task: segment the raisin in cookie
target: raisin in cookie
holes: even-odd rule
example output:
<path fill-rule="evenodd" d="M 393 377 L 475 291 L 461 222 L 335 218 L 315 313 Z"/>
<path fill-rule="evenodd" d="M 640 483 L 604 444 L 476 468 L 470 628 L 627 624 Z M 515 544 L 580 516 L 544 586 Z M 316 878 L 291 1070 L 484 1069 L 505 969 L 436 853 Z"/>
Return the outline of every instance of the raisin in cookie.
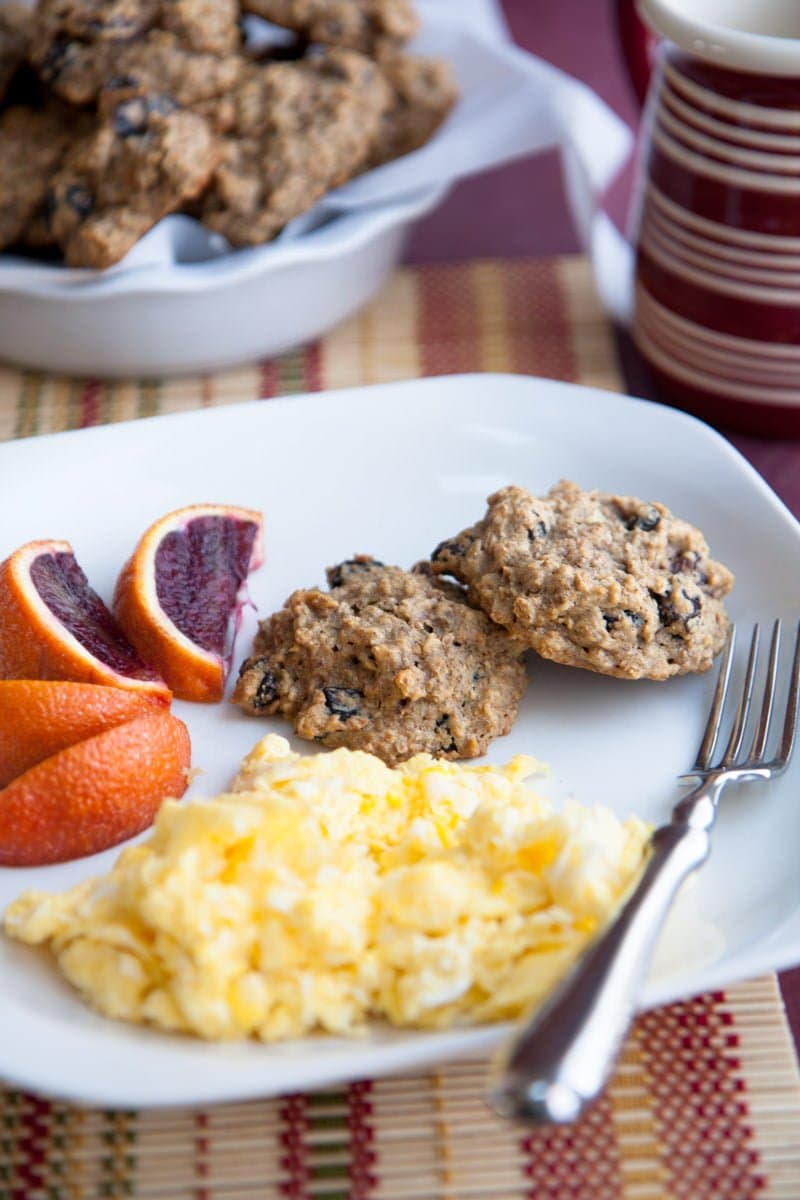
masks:
<path fill-rule="evenodd" d="M 587 492 L 564 480 L 539 499 L 520 487 L 508 487 L 489 497 L 487 513 L 481 521 L 438 546 L 432 556 L 432 571 L 450 575 L 467 585 L 469 597 L 493 619 L 547 659 L 617 677 L 661 679 L 688 672 L 707 670 L 724 641 L 729 622 L 721 599 L 732 589 L 733 577 L 725 567 L 709 558 L 708 546 L 698 529 L 671 514 L 664 505 L 595 491 Z"/>
<path fill-rule="evenodd" d="M 95 83 L 100 91 L 96 93 L 99 111 L 105 115 L 118 104 L 136 95 L 160 92 L 169 96 L 177 105 L 189 109 L 208 120 L 217 132 L 226 132 L 230 103 L 225 99 L 237 89 L 251 68 L 244 58 L 236 54 L 220 55 L 188 49 L 180 44 L 175 35 L 161 30 L 154 30 L 129 46 L 115 49 L 113 69 L 99 70 Z M 99 69 L 103 62 L 95 62 Z"/>
<path fill-rule="evenodd" d="M 277 25 L 293 30 L 308 42 L 341 46 L 369 53 L 385 41 L 402 42 L 414 35 L 418 28 L 418 21 L 410 0 L 244 0 L 242 8 Z"/>
<path fill-rule="evenodd" d="M 281 714 L 290 720 L 298 734 L 330 748 L 342 746 L 370 751 L 392 765 L 422 751 L 448 759 L 473 757 L 483 753 L 492 739 L 509 731 L 526 685 L 522 646 L 467 601 L 462 588 L 419 572 L 409 572 L 362 556 L 327 570 L 330 591 L 312 589 L 293 592 L 283 609 L 262 622 L 251 656 L 243 665 L 232 700 L 254 715 Z"/>
<path fill-rule="evenodd" d="M 197 195 L 208 180 L 218 158 L 217 144 L 205 120 L 193 113 L 176 108 L 170 97 L 157 94 L 135 97 L 119 104 L 96 132 L 73 145 L 46 193 L 51 233 L 62 248 L 67 265 L 103 269 L 120 260 L 137 240 L 163 217 Z"/>
<path fill-rule="evenodd" d="M 58 59 L 73 52 L 70 47 L 85 50 L 129 46 L 152 30 L 167 30 L 186 49 L 213 54 L 231 54 L 242 48 L 238 0 L 40 0 L 36 12 L 35 63 L 54 76 L 49 82 L 58 83 Z"/>
<path fill-rule="evenodd" d="M 330 49 L 297 62 L 279 62 L 251 68 L 247 76 L 221 107 L 228 109 L 225 120 L 232 132 L 223 142 L 223 157 L 204 196 L 198 214 L 202 222 L 237 246 L 257 244 L 270 240 L 292 219 L 311 208 L 327 192 L 353 176 L 367 160 L 391 98 L 389 86 L 374 62 L 353 50 Z"/>

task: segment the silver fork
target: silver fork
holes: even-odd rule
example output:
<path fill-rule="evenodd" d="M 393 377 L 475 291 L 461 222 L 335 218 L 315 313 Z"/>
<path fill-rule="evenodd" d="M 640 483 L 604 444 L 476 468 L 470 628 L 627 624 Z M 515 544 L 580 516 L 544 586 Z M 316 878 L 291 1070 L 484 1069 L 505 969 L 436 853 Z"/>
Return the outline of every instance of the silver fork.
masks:
<path fill-rule="evenodd" d="M 720 794 L 728 784 L 773 779 L 787 769 L 796 736 L 800 682 L 800 622 L 798 626 L 779 740 L 771 756 L 766 753 L 775 702 L 782 624 L 774 621 L 759 714 L 748 751 L 742 752 L 754 691 L 759 650 L 759 626 L 754 626 L 742 685 L 726 747 L 716 762 L 711 761 L 723 726 L 735 645 L 735 629 L 731 628 L 722 658 L 709 716 L 696 761 L 681 780 L 701 780 L 674 808 L 670 822 L 654 831 L 650 844 L 650 855 L 640 879 L 613 922 L 590 947 L 575 968 L 522 1029 L 503 1058 L 500 1077 L 490 1093 L 490 1104 L 502 1115 L 537 1123 L 564 1123 L 574 1120 L 606 1084 L 635 1011 L 637 999 L 658 934 L 681 883 L 707 859 Z"/>

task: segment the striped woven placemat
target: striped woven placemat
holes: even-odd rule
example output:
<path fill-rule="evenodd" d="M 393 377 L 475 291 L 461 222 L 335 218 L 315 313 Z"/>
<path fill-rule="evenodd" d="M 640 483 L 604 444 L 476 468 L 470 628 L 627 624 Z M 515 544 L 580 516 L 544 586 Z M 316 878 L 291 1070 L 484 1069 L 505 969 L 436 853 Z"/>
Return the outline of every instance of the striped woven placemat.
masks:
<path fill-rule="evenodd" d="M 0 1088 L 0 1200 L 72 1200 L 130 1196 L 150 1200 L 246 1200 L 281 1196 L 294 1200 L 780 1200 L 800 1200 L 800 1081 L 776 981 L 771 976 L 645 1014 L 637 1020 L 607 1094 L 582 1120 L 569 1128 L 525 1133 L 493 1117 L 484 1104 L 485 1063 L 470 1061 L 448 1064 L 433 1073 L 367 1082 L 307 1095 L 209 1108 L 104 1114 Z M 527 262 L 487 262 L 400 270 L 371 305 L 311 348 L 218 375 L 162 382 L 71 380 L 0 368 L 0 440 L 283 394 L 463 371 L 514 371 L 571 380 L 615 390 L 622 388 L 612 336 L 594 295 L 588 266 L 581 258 Z"/>
<path fill-rule="evenodd" d="M 579 257 L 528 262 L 489 262 L 398 271 L 374 302 L 318 343 L 280 358 L 210 376 L 188 377 L 163 382 L 76 380 L 19 371 L 0 365 L 0 440 L 285 394 L 392 381 L 428 375 L 476 371 L 510 371 L 585 382 L 617 391 L 621 386 L 610 331 L 597 305 L 585 263 Z"/>

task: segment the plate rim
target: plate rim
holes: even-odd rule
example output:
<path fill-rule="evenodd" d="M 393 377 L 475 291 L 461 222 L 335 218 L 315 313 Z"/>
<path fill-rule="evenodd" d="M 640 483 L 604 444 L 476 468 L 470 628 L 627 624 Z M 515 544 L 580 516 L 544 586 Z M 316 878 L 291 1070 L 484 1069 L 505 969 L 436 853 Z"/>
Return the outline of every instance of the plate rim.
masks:
<path fill-rule="evenodd" d="M 298 404 L 325 404 L 369 392 L 442 385 L 447 388 L 477 381 L 512 381 L 515 386 L 521 380 L 559 390 L 564 394 L 599 393 L 605 401 L 634 407 L 641 413 L 647 412 L 668 423 L 691 428 L 714 444 L 733 463 L 743 470 L 766 499 L 775 506 L 800 534 L 800 520 L 747 458 L 725 435 L 703 419 L 685 410 L 660 401 L 596 385 L 518 372 L 470 371 L 413 377 L 312 391 L 238 400 L 202 408 L 153 414 L 79 428 L 68 429 L 0 440 L 0 456 L 10 448 L 45 439 L 107 437 L 120 428 L 167 422 L 189 422 L 222 419 L 222 415 L 250 408 L 261 411 L 266 405 L 271 409 Z"/>

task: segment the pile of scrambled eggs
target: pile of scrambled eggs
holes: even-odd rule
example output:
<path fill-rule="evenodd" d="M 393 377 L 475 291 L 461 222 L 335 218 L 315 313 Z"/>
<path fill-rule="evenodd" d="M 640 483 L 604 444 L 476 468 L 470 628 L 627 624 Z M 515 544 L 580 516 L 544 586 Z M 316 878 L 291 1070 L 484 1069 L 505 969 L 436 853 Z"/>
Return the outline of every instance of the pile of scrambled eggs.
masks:
<path fill-rule="evenodd" d="M 209 800 L 163 804 L 148 842 L 124 850 L 108 877 L 83 882 L 61 896 L 28 891 L 4 914 L 7 933 L 29 943 L 49 942 L 67 979 L 103 1014 L 218 1039 L 251 1036 L 270 1041 L 320 1031 L 352 1035 L 372 1016 L 400 1025 L 443 1027 L 454 1023 L 515 1018 L 546 993 L 579 953 L 592 933 L 609 918 L 642 866 L 649 829 L 634 817 L 622 824 L 609 810 L 571 805 L 561 814 L 523 783 L 539 766 L 521 755 L 504 767 L 462 766 L 420 755 L 392 770 L 370 754 L 343 749 L 308 757 L 292 753 L 286 739 L 269 734 L 247 756 L 230 792 Z"/>

